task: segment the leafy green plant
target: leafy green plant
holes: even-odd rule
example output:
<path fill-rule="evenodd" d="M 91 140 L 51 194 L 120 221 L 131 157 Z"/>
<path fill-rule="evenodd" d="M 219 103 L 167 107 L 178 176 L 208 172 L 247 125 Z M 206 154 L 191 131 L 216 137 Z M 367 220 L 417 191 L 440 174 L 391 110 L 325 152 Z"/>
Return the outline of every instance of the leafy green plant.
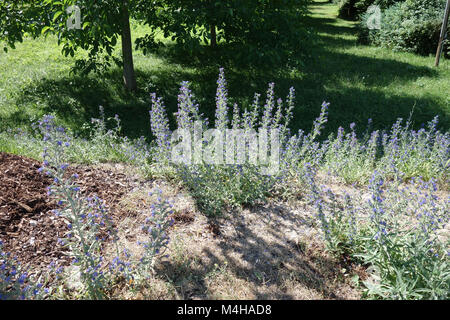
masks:
<path fill-rule="evenodd" d="M 388 47 L 397 50 L 412 52 L 424 55 L 433 54 L 436 52 L 446 0 L 407 0 L 394 4 L 382 12 L 381 23 L 381 30 L 369 30 L 366 25 L 367 19 L 370 17 L 366 14 L 362 16 L 362 20 L 359 29 L 359 37 L 360 41 Z"/>
<path fill-rule="evenodd" d="M 370 199 L 365 202 L 345 196 L 345 205 L 340 205 L 331 191 L 324 192 L 315 186 L 314 175 L 310 175 L 311 194 L 328 250 L 339 257 L 349 257 L 367 266 L 371 277 L 363 282 L 366 297 L 381 299 L 447 299 L 450 286 L 449 257 L 448 253 L 449 239 L 438 236 L 438 232 L 449 222 L 448 202 L 439 201 L 435 194 L 436 186 L 434 181 L 427 182 L 416 180 L 413 187 L 418 191 L 407 191 L 407 189 L 400 189 L 398 184 L 384 190 L 384 181 L 379 173 L 375 171 L 369 184 Z"/>
<path fill-rule="evenodd" d="M 0 300 L 11 300 L 40 299 L 48 293 L 48 289 L 44 288 L 43 284 L 35 279 L 35 277 L 29 276 L 28 271 L 18 261 L 16 257 L 12 257 L 10 252 L 5 252 L 3 243 L 0 240 Z"/>
<path fill-rule="evenodd" d="M 362 16 L 366 13 L 367 9 L 372 5 L 376 5 L 382 9 L 388 8 L 395 3 L 405 1 L 403 0 L 338 0 L 337 3 L 339 7 L 338 10 L 338 17 L 349 20 L 360 20 Z"/>
<path fill-rule="evenodd" d="M 201 164 L 203 165 L 186 166 L 180 165 L 177 170 L 179 177 L 189 189 L 196 200 L 199 209 L 209 216 L 219 216 L 223 214 L 226 209 L 238 208 L 242 205 L 253 205 L 264 200 L 270 193 L 275 184 L 276 178 L 261 174 L 259 167 L 248 165 L 213 165 Z"/>

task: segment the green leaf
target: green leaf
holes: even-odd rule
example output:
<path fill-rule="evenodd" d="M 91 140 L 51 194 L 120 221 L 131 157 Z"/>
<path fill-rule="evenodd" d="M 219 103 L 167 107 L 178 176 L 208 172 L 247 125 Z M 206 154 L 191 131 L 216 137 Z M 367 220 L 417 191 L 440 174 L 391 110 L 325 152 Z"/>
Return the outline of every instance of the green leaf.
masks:
<path fill-rule="evenodd" d="M 58 18 L 60 16 L 63 14 L 63 11 L 57 11 L 54 16 L 53 18 L 53 22 L 55 22 Z"/>
<path fill-rule="evenodd" d="M 41 31 L 41 34 L 44 35 L 48 30 L 53 29 L 49 26 L 45 26 Z"/>

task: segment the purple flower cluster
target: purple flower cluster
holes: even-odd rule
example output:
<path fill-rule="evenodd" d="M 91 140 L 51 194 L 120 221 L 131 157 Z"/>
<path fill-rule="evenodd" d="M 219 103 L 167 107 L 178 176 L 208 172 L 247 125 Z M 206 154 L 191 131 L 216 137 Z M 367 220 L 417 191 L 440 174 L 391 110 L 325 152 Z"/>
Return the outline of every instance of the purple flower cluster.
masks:
<path fill-rule="evenodd" d="M 3 251 L 3 244 L 0 240 L 0 300 L 19 300 L 39 298 L 40 294 L 44 293 L 43 287 L 41 283 L 37 283 L 29 276 L 27 271 L 23 271 L 22 267 L 17 258 L 11 256 L 11 254 Z"/>
<path fill-rule="evenodd" d="M 371 192 L 371 199 L 368 200 L 368 203 L 372 211 L 370 218 L 372 222 L 376 227 L 377 231 L 374 237 L 377 241 L 384 242 L 384 238 L 387 234 L 388 227 L 387 222 L 387 215 L 383 204 L 384 200 L 382 187 L 384 183 L 383 179 L 377 171 L 375 171 L 369 182 L 369 188 Z"/>
<path fill-rule="evenodd" d="M 269 83 L 269 86 L 266 95 L 266 100 L 265 104 L 263 108 L 263 116 L 261 122 L 261 128 L 266 129 L 270 129 L 272 121 L 272 110 L 274 109 L 275 105 L 274 88 L 275 84 L 272 82 L 273 83 Z"/>
<path fill-rule="evenodd" d="M 174 221 L 171 216 L 173 213 L 173 205 L 161 197 L 163 191 L 159 190 L 155 193 L 157 201 L 151 205 L 151 213 L 149 217 L 147 217 L 141 227 L 142 231 L 148 236 L 148 240 L 144 241 L 139 241 L 138 244 L 143 247 L 144 253 L 140 259 L 138 268 L 142 278 L 148 277 L 152 269 L 156 257 L 163 254 L 169 244 L 170 238 L 168 234 L 169 228 L 173 225 Z M 154 196 L 151 192 L 148 196 Z"/>
<path fill-rule="evenodd" d="M 215 123 L 216 129 L 223 130 L 227 129 L 229 120 L 228 119 L 228 94 L 226 86 L 226 81 L 223 68 L 219 68 L 219 77 L 217 81 L 216 102 L 216 114 L 215 112 L 216 121 Z"/>
<path fill-rule="evenodd" d="M 190 83 L 187 81 L 183 81 L 180 88 L 180 92 L 178 96 L 178 102 L 177 121 L 178 129 L 188 129 L 192 131 L 194 127 L 194 121 L 201 120 L 201 116 L 199 113 L 199 107 L 194 98 L 194 96 L 190 88 Z"/>
<path fill-rule="evenodd" d="M 150 116 L 151 128 L 153 134 L 156 138 L 156 141 L 158 149 L 158 159 L 156 160 L 162 161 L 167 159 L 170 148 L 170 136 L 169 123 L 166 112 L 165 107 L 161 98 L 157 98 L 155 93 L 151 93 L 152 103 L 152 108 L 150 112 Z"/>
<path fill-rule="evenodd" d="M 236 102 L 233 106 L 233 112 L 232 125 L 232 129 L 240 129 L 241 127 L 242 122 L 241 120 L 240 111 L 239 107 L 237 103 Z"/>

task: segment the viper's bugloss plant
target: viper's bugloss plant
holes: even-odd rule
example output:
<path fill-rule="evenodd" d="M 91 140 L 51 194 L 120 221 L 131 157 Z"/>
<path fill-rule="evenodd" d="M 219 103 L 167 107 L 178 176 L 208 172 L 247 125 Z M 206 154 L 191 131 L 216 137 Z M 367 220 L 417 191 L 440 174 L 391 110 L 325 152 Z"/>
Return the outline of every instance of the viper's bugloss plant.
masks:
<path fill-rule="evenodd" d="M 122 135 L 121 123 L 118 115 L 109 118 L 105 118 L 103 109 L 100 105 L 100 117 L 91 119 L 91 122 L 83 124 L 80 132 L 74 132 L 70 130 L 65 130 L 66 137 L 70 140 L 70 148 L 66 149 L 67 158 L 73 163 L 78 163 L 89 164 L 103 162 L 123 162 L 135 165 L 145 169 L 152 155 L 152 151 L 146 139 L 142 136 L 136 139 L 131 139 Z M 31 157 L 37 159 L 42 159 L 42 151 L 46 146 L 41 129 L 41 125 L 42 119 L 32 122 L 31 128 L 26 130 L 18 129 L 0 132 L 0 143 L 3 151 Z M 51 115 L 57 123 L 62 120 Z"/>
<path fill-rule="evenodd" d="M 259 201 L 263 201 L 273 188 L 282 181 L 292 161 L 285 161 L 280 170 L 281 174 L 275 173 L 269 176 L 262 173 L 259 166 L 249 161 L 247 155 L 243 163 L 235 164 L 212 164 L 204 162 L 191 165 L 173 165 L 176 175 L 190 190 L 194 196 L 200 209 L 209 215 L 219 215 L 227 208 L 234 208 L 244 204 L 253 204 Z M 233 104 L 231 115 L 224 69 L 220 67 L 217 81 L 215 123 L 216 129 L 223 133 L 228 129 L 237 129 L 246 132 L 255 132 L 260 129 L 264 130 L 277 129 L 279 136 L 281 153 L 293 156 L 297 150 L 286 151 L 289 139 L 289 124 L 291 120 L 294 107 L 295 89 L 291 88 L 286 99 L 286 107 L 282 99 L 276 99 L 274 89 L 276 84 L 270 83 L 267 92 L 264 106 L 260 107 L 260 95 L 256 94 L 251 108 L 242 110 L 237 104 Z M 203 118 L 199 112 L 188 82 L 182 82 L 178 99 L 178 110 L 176 114 L 177 129 L 188 129 L 193 135 L 194 121 L 201 121 L 202 129 L 208 129 L 208 120 Z M 172 145 L 167 138 L 167 126 L 168 120 L 161 99 L 152 93 L 151 128 L 157 142 L 157 154 L 167 153 L 165 146 Z M 325 110 L 318 119 L 319 127 L 326 121 Z M 210 145 L 212 141 L 201 140 L 204 147 Z M 249 150 L 248 140 L 245 144 L 245 149 Z M 317 153 L 309 152 L 319 158 Z M 316 131 L 321 129 L 316 127 Z"/>
<path fill-rule="evenodd" d="M 448 200 L 443 202 L 438 200 L 434 181 L 427 182 L 418 181 L 413 184 L 416 191 L 409 192 L 401 191 L 395 186 L 385 191 L 392 194 L 383 195 L 383 181 L 376 172 L 370 182 L 371 198 L 368 203 L 371 210 L 370 221 L 368 225 L 370 237 L 363 238 L 365 252 L 354 254 L 372 267 L 373 277 L 365 282 L 368 297 L 372 297 L 396 299 L 448 299 L 450 287 L 450 278 L 448 248 L 450 243 L 447 234 L 443 237 L 438 237 L 438 230 L 445 231 L 445 227 L 449 222 Z M 396 206 L 403 199 L 409 202 L 409 206 Z"/>
<path fill-rule="evenodd" d="M 45 116 L 39 125 L 47 145 L 43 154 L 44 162 L 39 171 L 53 178 L 53 183 L 48 189 L 48 195 L 56 197 L 59 208 L 53 212 L 67 222 L 67 231 L 64 237 L 58 239 L 58 244 L 68 249 L 68 253 L 72 259 L 72 265 L 79 269 L 79 275 L 83 286 L 81 294 L 91 299 L 102 299 L 107 297 L 108 285 L 119 276 L 124 277 L 127 281 L 140 279 L 149 274 L 155 259 L 163 248 L 168 244 L 168 226 L 174 222 L 167 217 L 173 212 L 166 210 L 168 204 L 159 197 L 157 203 L 153 207 L 148 223 L 155 225 L 155 232 L 150 232 L 150 238 L 145 244 L 144 254 L 141 258 L 132 257 L 126 249 L 119 249 L 117 232 L 104 202 L 95 195 L 91 197 L 84 197 L 79 186 L 75 182 L 76 174 L 68 177 L 66 171 L 68 167 L 66 149 L 70 147 L 69 139 L 64 129 L 55 125 L 52 116 Z M 116 256 L 110 264 L 105 258 L 105 247 L 107 239 L 116 244 Z"/>
<path fill-rule="evenodd" d="M 325 172 L 343 179 L 347 183 L 358 183 L 365 186 L 375 169 L 385 181 L 392 179 L 405 182 L 412 177 L 420 176 L 427 180 L 434 176 L 442 187 L 449 184 L 450 156 L 450 133 L 442 133 L 437 129 L 438 119 L 434 119 L 423 129 L 416 131 L 410 129 L 411 124 L 409 120 L 402 126 L 403 120 L 399 118 L 389 131 L 372 131 L 370 118 L 364 135 L 358 136 L 356 125 L 352 122 L 347 130 L 340 127 L 336 135 L 330 135 L 326 140 L 320 137 L 328 118 L 329 103 L 323 101 L 320 112 L 309 133 L 301 130 L 292 135 L 289 129 L 294 107 L 295 91 L 292 87 L 285 101 L 275 97 L 275 83 L 269 83 L 264 105 L 260 105 L 261 95 L 257 93 L 250 108 L 242 110 L 234 103 L 231 113 L 224 69 L 220 67 L 217 81 L 215 123 L 217 129 L 225 130 L 230 128 L 244 130 L 277 129 L 279 133 L 280 151 L 278 172 L 268 179 L 258 176 L 257 169 L 246 159 L 242 166 L 196 164 L 178 167 L 170 172 L 175 174 L 191 191 L 203 211 L 216 214 L 229 205 L 234 206 L 253 202 L 255 200 L 264 200 L 268 194 L 288 195 L 295 193 L 296 186 L 306 185 L 308 180 L 305 164 L 309 164 L 318 171 Z M 178 98 L 178 110 L 176 114 L 178 127 L 192 131 L 194 121 L 201 120 L 203 129 L 207 128 L 208 120 L 203 120 L 188 83 L 183 81 Z M 158 146 L 155 154 L 168 154 L 167 148 L 172 147 L 167 135 L 168 119 L 163 106 L 162 99 L 153 94 L 151 127 Z M 252 181 L 255 191 L 245 188 L 246 181 Z M 209 143 L 203 141 L 204 146 Z"/>
<path fill-rule="evenodd" d="M 379 160 L 377 164 L 379 171 L 383 171 L 385 176 L 406 180 L 412 177 L 422 177 L 428 180 L 434 178 L 444 185 L 449 183 L 450 157 L 450 132 L 441 133 L 437 128 L 438 124 L 438 116 L 428 122 L 427 126 L 417 131 L 409 129 L 411 125 L 409 119 L 403 127 L 401 118 L 392 127 L 390 134 L 384 133 L 382 140 L 382 151 L 383 155 Z"/>
<path fill-rule="evenodd" d="M 450 132 L 441 132 L 437 129 L 438 123 L 438 117 L 436 117 L 418 131 L 410 129 L 411 124 L 409 120 L 402 126 L 403 119 L 398 119 L 389 131 L 369 131 L 370 121 L 365 136 L 358 138 L 353 128 L 350 128 L 350 133 L 345 133 L 345 128 L 339 128 L 336 137 L 330 136 L 328 149 L 325 153 L 322 163 L 323 170 L 342 178 L 348 183 L 358 182 L 365 185 L 373 171 L 377 170 L 385 180 L 392 179 L 405 182 L 414 177 L 421 177 L 428 180 L 434 177 L 441 186 L 448 186 L 449 182 L 450 162 Z"/>
<path fill-rule="evenodd" d="M 104 292 L 107 282 L 103 270 L 102 241 L 112 235 L 112 223 L 103 203 L 98 197 L 84 198 L 79 187 L 73 180 L 78 176 L 66 177 L 66 170 L 68 166 L 65 148 L 69 147 L 70 143 L 64 129 L 55 125 L 52 117 L 45 116 L 40 123 L 40 127 L 47 145 L 43 154 L 43 166 L 38 170 L 53 178 L 53 183 L 48 189 L 48 194 L 57 198 L 59 208 L 53 212 L 58 216 L 64 218 L 67 223 L 67 232 L 64 238 L 57 239 L 61 246 L 68 248 L 73 264 L 80 268 L 80 276 L 87 297 L 94 299 L 104 298 Z"/>
<path fill-rule="evenodd" d="M 190 83 L 187 81 L 183 81 L 180 88 L 180 92 L 178 96 L 178 110 L 176 114 L 177 120 L 177 125 L 179 129 L 187 129 L 192 131 L 194 127 L 194 122 L 201 119 L 201 115 L 199 112 L 199 107 L 197 103 L 190 87 Z"/>
<path fill-rule="evenodd" d="M 237 209 L 241 204 L 253 205 L 264 200 L 269 195 L 269 191 L 274 185 L 276 181 L 276 177 L 261 174 L 256 166 L 248 165 L 206 165 L 180 165 L 176 167 L 177 173 L 182 180 L 189 189 L 196 200 L 198 208 L 208 216 L 218 216 L 223 214 L 225 209 Z"/>
<path fill-rule="evenodd" d="M 130 163 L 141 166 L 146 164 L 147 160 L 151 154 L 150 149 L 143 136 L 137 139 L 132 140 L 122 134 L 121 120 L 117 114 L 113 117 L 109 118 L 105 118 L 104 108 L 99 105 L 99 112 L 100 118 L 91 118 L 91 126 L 84 126 L 86 130 L 89 130 L 90 134 L 89 140 L 84 143 L 80 143 L 79 139 L 72 139 L 74 142 L 71 149 L 67 150 L 69 154 L 77 154 L 79 157 L 85 154 L 96 160 L 94 162 L 117 161 Z M 113 128 L 108 129 L 109 121 L 114 124 Z M 90 149 L 85 149 L 87 145 Z"/>
<path fill-rule="evenodd" d="M 294 109 L 295 89 L 291 88 L 285 101 L 275 96 L 275 83 L 270 83 L 263 99 L 257 92 L 249 109 L 230 103 L 224 71 L 221 67 L 217 81 L 215 123 L 217 129 L 239 129 L 246 132 L 275 128 L 279 134 L 280 148 L 278 171 L 270 175 L 261 173 L 260 163 L 251 163 L 248 156 L 240 164 L 210 164 L 205 161 L 192 164 L 174 164 L 169 160 L 174 142 L 171 138 L 168 115 L 162 99 L 151 93 L 150 125 L 155 139 L 151 148 L 143 138 L 133 141 L 120 136 L 120 120 L 115 116 L 116 128 L 108 131 L 102 108 L 100 119 L 93 119 L 93 131 L 90 142 L 84 146 L 73 134 L 56 125 L 52 116 L 45 116 L 36 127 L 43 138 L 42 142 L 33 141 L 44 149 L 41 172 L 53 178 L 53 184 L 48 191 L 50 196 L 56 196 L 60 207 L 55 213 L 67 221 L 67 232 L 58 242 L 67 247 L 84 285 L 84 295 L 90 298 L 107 298 L 107 286 L 124 278 L 127 284 L 144 284 L 152 272 L 156 259 L 162 256 L 168 244 L 172 210 L 170 204 L 157 194 L 157 200 L 142 226 L 146 238 L 139 243 L 142 247 L 142 255 L 134 255 L 119 246 L 104 203 L 98 197 L 84 198 L 80 189 L 75 183 L 76 176 L 67 177 L 68 163 L 93 143 L 96 161 L 120 160 L 146 167 L 151 160 L 150 169 L 157 168 L 172 178 L 178 178 L 196 200 L 197 207 L 207 215 L 216 216 L 244 205 L 254 205 L 272 196 L 299 196 L 306 199 L 315 211 L 317 222 L 327 248 L 331 254 L 368 266 L 370 277 L 363 282 L 366 297 L 381 299 L 448 299 L 450 279 L 448 226 L 449 222 L 449 199 L 440 198 L 440 191 L 449 186 L 450 154 L 450 132 L 439 132 L 437 116 L 419 130 L 411 130 L 411 120 L 398 119 L 389 130 L 372 130 L 370 118 L 366 130 L 361 130 L 353 123 L 326 137 L 320 137 L 328 118 L 329 103 L 323 102 L 320 112 L 309 132 L 302 130 L 292 134 L 289 129 Z M 208 120 L 204 119 L 188 82 L 182 82 L 178 99 L 178 112 L 174 115 L 178 128 L 189 130 L 195 139 L 195 121 L 200 121 L 202 129 L 208 129 Z M 31 297 L 23 292 L 24 278 L 2 258 L 2 288 L 11 297 Z M 354 182 L 367 189 L 363 195 L 336 192 L 319 185 L 324 172 L 349 184 Z M 105 240 L 115 240 L 116 255 L 108 261 L 103 252 Z M 24 133 L 16 133 L 14 140 L 24 144 L 31 139 Z M 200 137 L 199 141 L 206 147 L 211 143 Z M 63 277 L 62 269 L 58 269 L 58 278 Z M 251 147 L 247 140 L 245 148 Z"/>
<path fill-rule="evenodd" d="M 343 255 L 369 267 L 370 277 L 363 282 L 366 297 L 382 299 L 447 299 L 450 287 L 449 254 L 449 238 L 445 227 L 450 221 L 448 206 L 449 200 L 439 199 L 436 194 L 437 189 L 435 181 L 414 180 L 412 185 L 406 187 L 395 184 L 386 185 L 381 173 L 374 171 L 369 183 L 369 197 L 366 201 L 346 195 L 343 201 L 336 201 L 334 193 L 321 191 L 315 184 L 314 177 L 310 174 L 311 194 L 319 222 L 328 250 L 339 257 Z"/>
<path fill-rule="evenodd" d="M 346 256 L 352 251 L 351 247 L 355 246 L 358 228 L 354 206 L 349 195 L 345 196 L 345 203 L 339 203 L 337 197 L 330 189 L 318 186 L 316 180 L 317 173 L 310 163 L 305 163 L 305 176 L 307 185 L 309 202 L 315 210 L 316 217 L 324 239 L 327 249 L 333 254 L 339 257 Z"/>
<path fill-rule="evenodd" d="M 49 291 L 43 287 L 42 283 L 34 280 L 22 266 L 16 258 L 11 256 L 12 253 L 4 252 L 3 248 L 3 244 L 0 240 L 0 300 L 16 300 L 35 299 L 39 299 Z"/>
<path fill-rule="evenodd" d="M 139 260 L 139 265 L 138 272 L 140 276 L 140 279 L 144 280 L 150 276 L 153 269 L 156 257 L 163 255 L 169 243 L 170 239 L 168 234 L 169 228 L 173 225 L 174 221 L 171 216 L 173 213 L 173 205 L 162 198 L 162 191 L 159 189 L 156 195 L 157 201 L 151 205 L 151 211 L 150 216 L 146 218 L 142 226 L 142 229 L 148 237 L 148 239 L 137 244 L 142 245 L 144 253 Z M 151 192 L 148 196 L 152 196 Z"/>
<path fill-rule="evenodd" d="M 215 118 L 216 116 L 215 126 L 217 129 L 222 130 L 228 128 L 228 121 L 229 123 L 228 114 L 228 92 L 226 86 L 226 81 L 223 68 L 220 68 L 219 72 L 219 76 L 217 81 L 216 102 L 216 109 Z"/>
<path fill-rule="evenodd" d="M 152 107 L 150 111 L 149 110 L 150 116 L 151 130 L 155 138 L 157 147 L 155 153 L 156 161 L 161 162 L 165 162 L 169 160 L 170 150 L 170 135 L 169 124 L 165 107 L 161 98 L 157 98 L 155 93 L 151 94 L 152 103 Z"/>

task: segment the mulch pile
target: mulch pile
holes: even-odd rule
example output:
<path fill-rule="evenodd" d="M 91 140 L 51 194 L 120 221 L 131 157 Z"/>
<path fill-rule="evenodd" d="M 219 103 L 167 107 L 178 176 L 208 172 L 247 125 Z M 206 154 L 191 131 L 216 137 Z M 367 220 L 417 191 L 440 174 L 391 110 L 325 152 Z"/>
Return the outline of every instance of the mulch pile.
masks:
<path fill-rule="evenodd" d="M 56 199 L 50 198 L 47 194 L 47 187 L 52 184 L 52 179 L 38 172 L 41 162 L 20 156 L 0 152 L 0 239 L 4 245 L 4 251 L 9 252 L 23 264 L 40 268 L 46 268 L 53 260 L 62 265 L 69 265 L 69 259 L 64 253 L 64 249 L 57 244 L 57 239 L 63 237 L 68 230 L 66 222 L 53 214 L 52 210 L 57 208 Z M 121 214 L 120 210 L 116 210 L 120 198 L 131 189 L 132 182 L 125 174 L 114 172 L 110 170 L 85 166 L 68 167 L 68 174 L 78 173 L 79 177 L 76 181 L 84 196 L 92 196 L 96 194 L 108 204 L 111 216 Z"/>

